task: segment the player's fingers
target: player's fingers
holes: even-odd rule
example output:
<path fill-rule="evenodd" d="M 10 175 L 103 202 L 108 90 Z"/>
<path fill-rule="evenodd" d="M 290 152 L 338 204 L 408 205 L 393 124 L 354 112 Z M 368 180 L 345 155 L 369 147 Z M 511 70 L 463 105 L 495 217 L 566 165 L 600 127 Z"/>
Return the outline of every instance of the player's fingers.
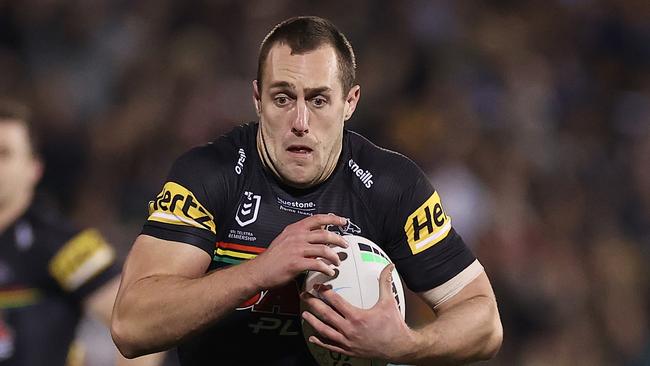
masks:
<path fill-rule="evenodd" d="M 362 309 L 358 308 L 351 304 L 342 297 L 335 292 L 330 286 L 320 285 L 319 287 L 318 284 L 315 288 L 321 298 L 342 315 L 343 317 L 348 318 L 352 314 L 357 311 Z"/>
<path fill-rule="evenodd" d="M 331 277 L 335 276 L 337 272 L 327 264 L 323 260 L 315 258 L 306 258 L 302 267 L 305 270 L 317 271 L 327 275 Z"/>
<path fill-rule="evenodd" d="M 333 225 L 340 226 L 344 225 L 348 220 L 344 218 L 333 214 L 317 214 L 299 221 L 300 224 L 305 226 L 307 229 L 312 230 L 322 229 L 325 225 Z"/>
<path fill-rule="evenodd" d="M 324 323 L 332 327 L 340 332 L 344 330 L 345 323 L 345 319 L 336 311 L 325 302 L 308 292 L 302 292 L 301 297 L 309 313 L 315 316 Z"/>
<path fill-rule="evenodd" d="M 327 230 L 320 229 L 311 231 L 307 235 L 307 241 L 311 243 L 318 244 L 329 244 L 345 248 L 346 248 L 350 245 L 348 243 L 342 236 Z"/>
<path fill-rule="evenodd" d="M 379 283 L 379 298 L 378 302 L 389 301 L 394 301 L 392 272 L 395 266 L 393 263 L 389 263 L 389 264 L 385 266 L 380 274 Z"/>
<path fill-rule="evenodd" d="M 321 340 L 321 337 L 315 336 L 316 335 L 311 335 L 308 339 L 308 341 L 319 346 L 329 350 L 335 352 L 350 356 L 354 355 L 349 351 L 341 347 L 327 341 L 327 343 L 324 342 L 325 339 Z"/>
<path fill-rule="evenodd" d="M 302 311 L 302 318 L 320 335 L 338 344 L 345 344 L 346 338 L 338 331 L 329 325 L 325 323 L 313 314 L 308 311 Z"/>
<path fill-rule="evenodd" d="M 336 249 L 333 247 L 346 248 L 349 246 L 349 243 L 339 235 L 335 233 L 325 230 L 314 230 L 316 231 L 311 231 L 304 237 L 307 242 L 311 244 L 323 244 Z"/>
<path fill-rule="evenodd" d="M 312 258 L 319 257 L 324 259 L 331 263 L 335 264 L 336 266 L 340 265 L 340 259 L 337 253 L 331 248 L 325 245 L 319 244 L 310 245 L 306 246 L 303 252 L 303 256 Z"/>

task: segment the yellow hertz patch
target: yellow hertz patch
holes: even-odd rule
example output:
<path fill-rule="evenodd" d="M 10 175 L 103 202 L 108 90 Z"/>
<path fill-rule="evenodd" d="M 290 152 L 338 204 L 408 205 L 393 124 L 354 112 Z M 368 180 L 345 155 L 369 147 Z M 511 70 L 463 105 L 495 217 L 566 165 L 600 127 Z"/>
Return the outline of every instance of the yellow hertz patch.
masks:
<path fill-rule="evenodd" d="M 213 216 L 201 204 L 189 190 L 179 184 L 172 182 L 167 182 L 164 186 L 161 193 L 157 196 L 155 200 L 150 202 L 149 207 L 149 216 L 148 220 L 178 225 L 190 226 L 208 230 L 216 234 L 216 229 Z"/>
<path fill-rule="evenodd" d="M 447 216 L 442 207 L 441 201 L 437 192 L 434 192 L 430 197 L 407 218 L 404 228 L 410 248 L 414 255 L 438 243 L 447 236 L 451 228 L 451 217 Z"/>
<path fill-rule="evenodd" d="M 113 261 L 115 256 L 114 251 L 106 242 L 102 236 L 97 230 L 91 229 L 87 229 L 78 234 L 67 242 L 55 255 L 49 264 L 49 272 L 58 282 L 63 288 L 69 291 L 75 290 L 109 266 Z"/>

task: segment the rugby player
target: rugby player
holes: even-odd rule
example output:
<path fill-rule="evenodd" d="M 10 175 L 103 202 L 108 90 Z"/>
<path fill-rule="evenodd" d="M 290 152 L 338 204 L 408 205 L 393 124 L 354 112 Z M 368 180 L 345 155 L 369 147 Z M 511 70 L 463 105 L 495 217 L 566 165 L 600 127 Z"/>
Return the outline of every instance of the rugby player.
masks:
<path fill-rule="evenodd" d="M 252 84 L 254 104 L 260 121 L 243 125 L 209 144 L 190 150 L 175 162 L 159 194 L 150 203 L 149 216 L 128 257 L 113 314 L 112 333 L 117 346 L 127 358 L 178 346 L 181 365 L 314 365 L 301 332 L 301 317 L 319 333 L 307 341 L 342 354 L 412 364 L 456 364 L 491 358 L 501 346 L 502 329 L 493 290 L 481 265 L 454 230 L 438 195 L 420 169 L 405 156 L 376 146 L 343 126 L 353 114 L 360 99 L 360 86 L 355 84 L 355 58 L 349 42 L 329 21 L 316 17 L 298 17 L 284 21 L 271 30 L 260 46 L 257 78 Z M 405 283 L 434 310 L 438 318 L 420 329 L 412 329 L 402 320 L 390 290 L 390 265 L 385 268 L 379 281 L 383 292 L 377 305 L 367 311 L 353 307 L 330 289 L 320 288 L 323 300 L 299 292 L 306 269 L 335 274 L 318 256 L 338 266 L 341 260 L 332 247 L 348 245 L 336 232 L 359 234 L 379 244 L 391 258 Z M 307 311 L 300 311 L 301 298 Z"/>
<path fill-rule="evenodd" d="M 87 311 L 108 326 L 119 283 L 119 269 L 114 259 L 113 249 L 109 246 L 98 231 L 91 229 L 79 230 L 60 214 L 35 197 L 34 191 L 41 174 L 43 165 L 36 151 L 28 108 L 10 100 L 0 100 L 0 366 L 84 365 L 84 352 L 73 343 L 76 328 L 81 316 Z M 116 351 L 117 365 L 159 365 L 162 355 L 154 355 L 134 360 L 127 360 Z"/>

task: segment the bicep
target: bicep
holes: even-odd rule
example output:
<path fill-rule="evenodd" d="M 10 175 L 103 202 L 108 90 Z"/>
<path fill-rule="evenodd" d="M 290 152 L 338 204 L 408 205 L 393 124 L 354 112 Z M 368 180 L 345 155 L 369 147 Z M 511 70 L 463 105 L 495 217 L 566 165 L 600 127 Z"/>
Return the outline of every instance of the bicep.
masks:
<path fill-rule="evenodd" d="M 485 297 L 494 300 L 495 298 L 490 282 L 482 266 L 474 268 L 470 267 L 442 285 L 428 291 L 420 292 L 417 294 L 438 314 L 439 314 L 459 304 L 470 300 L 474 298 Z M 476 264 L 480 265 L 477 260 Z"/>
<path fill-rule="evenodd" d="M 140 235 L 134 243 L 125 263 L 122 275 L 121 292 L 125 290 L 134 283 L 145 278 L 158 275 L 169 275 L 190 278 L 197 278 L 204 275 L 211 261 L 210 255 L 202 249 L 189 244 L 161 239 L 146 235 Z"/>

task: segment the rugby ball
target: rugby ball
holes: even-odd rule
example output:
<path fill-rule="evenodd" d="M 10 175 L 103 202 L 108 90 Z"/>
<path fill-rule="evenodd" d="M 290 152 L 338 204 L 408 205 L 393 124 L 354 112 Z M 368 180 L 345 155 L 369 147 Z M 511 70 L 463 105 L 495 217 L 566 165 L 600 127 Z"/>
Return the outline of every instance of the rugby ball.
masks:
<path fill-rule="evenodd" d="M 337 272 L 333 277 L 317 271 L 308 271 L 305 281 L 304 290 L 315 296 L 320 295 L 313 289 L 316 284 L 330 285 L 337 293 L 354 306 L 365 309 L 373 307 L 379 299 L 379 279 L 381 271 L 391 262 L 389 258 L 379 246 L 368 239 L 357 235 L 344 235 L 343 237 L 349 244 L 348 248 L 334 247 L 337 252 L 342 259 L 340 265 L 335 268 Z M 316 331 L 303 319 L 302 324 L 303 334 L 312 355 L 320 366 L 369 366 L 386 365 L 385 361 L 372 360 L 356 358 L 330 351 L 320 347 L 308 341 L 309 336 L 314 335 Z M 404 293 L 401 281 L 396 270 L 392 271 L 393 284 L 393 294 L 403 319 L 405 315 Z"/>

